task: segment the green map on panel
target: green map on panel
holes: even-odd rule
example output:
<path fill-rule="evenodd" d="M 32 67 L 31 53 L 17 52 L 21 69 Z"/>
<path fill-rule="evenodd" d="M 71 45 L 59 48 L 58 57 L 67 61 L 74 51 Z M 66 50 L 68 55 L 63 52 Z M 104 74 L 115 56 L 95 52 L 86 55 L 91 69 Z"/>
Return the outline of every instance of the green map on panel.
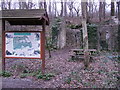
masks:
<path fill-rule="evenodd" d="M 17 36 L 13 38 L 13 49 L 16 50 L 14 49 L 19 49 L 27 47 L 31 48 L 32 47 L 32 43 L 30 42 L 28 37 L 27 36 L 19 37 Z M 20 33 L 19 32 L 19 34 L 20 34 Z"/>
<path fill-rule="evenodd" d="M 31 35 L 31 33 L 14 33 L 14 35 Z"/>

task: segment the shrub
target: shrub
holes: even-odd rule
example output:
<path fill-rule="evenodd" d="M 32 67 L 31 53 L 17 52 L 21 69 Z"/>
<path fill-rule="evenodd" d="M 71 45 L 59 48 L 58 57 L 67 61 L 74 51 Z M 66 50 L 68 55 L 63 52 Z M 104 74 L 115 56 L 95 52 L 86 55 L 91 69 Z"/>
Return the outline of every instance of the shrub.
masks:
<path fill-rule="evenodd" d="M 10 77 L 12 74 L 10 72 L 6 71 L 2 72 L 0 72 L 0 76 L 6 77 Z"/>

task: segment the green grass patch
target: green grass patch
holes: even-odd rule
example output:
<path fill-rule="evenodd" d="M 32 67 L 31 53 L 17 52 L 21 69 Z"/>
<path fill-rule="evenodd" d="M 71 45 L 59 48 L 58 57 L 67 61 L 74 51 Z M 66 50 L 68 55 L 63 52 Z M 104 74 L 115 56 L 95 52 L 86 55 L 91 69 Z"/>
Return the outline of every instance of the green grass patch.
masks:
<path fill-rule="evenodd" d="M 25 78 L 29 76 L 33 77 L 37 77 L 37 79 L 49 80 L 56 75 L 52 74 L 52 73 L 41 74 L 43 73 L 39 70 L 35 72 L 28 72 L 28 74 L 25 70 L 25 72 L 20 74 L 21 79 L 22 78 Z"/>
<path fill-rule="evenodd" d="M 40 72 L 39 73 L 37 76 L 38 79 L 49 80 L 53 77 L 55 76 L 55 75 L 51 73 L 43 74 Z"/>
<path fill-rule="evenodd" d="M 0 76 L 6 77 L 10 77 L 12 74 L 10 72 L 6 71 L 2 72 L 0 72 Z"/>
<path fill-rule="evenodd" d="M 70 84 L 71 80 L 72 81 L 71 77 L 67 77 L 65 80 L 65 83 Z"/>

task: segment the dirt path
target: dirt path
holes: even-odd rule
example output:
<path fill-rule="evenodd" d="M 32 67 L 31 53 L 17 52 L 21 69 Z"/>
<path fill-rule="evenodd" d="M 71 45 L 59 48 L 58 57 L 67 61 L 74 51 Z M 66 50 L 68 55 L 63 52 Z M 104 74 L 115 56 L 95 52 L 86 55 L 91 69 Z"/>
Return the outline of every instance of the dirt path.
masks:
<path fill-rule="evenodd" d="M 3 82 L 2 87 L 5 88 L 41 88 L 41 84 L 40 86 L 38 83 L 31 81 L 33 80 L 27 79 L 21 79 L 7 78 L 3 78 L 2 80 Z"/>

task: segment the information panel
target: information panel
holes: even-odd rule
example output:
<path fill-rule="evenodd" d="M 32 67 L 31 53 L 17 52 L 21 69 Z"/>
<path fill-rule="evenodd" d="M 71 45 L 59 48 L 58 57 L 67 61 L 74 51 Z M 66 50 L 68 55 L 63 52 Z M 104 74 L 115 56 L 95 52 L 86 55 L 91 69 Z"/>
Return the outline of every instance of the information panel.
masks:
<path fill-rule="evenodd" d="M 40 40 L 41 42 L 40 38 L 41 38 L 40 32 L 6 32 L 5 35 L 5 57 L 9 57 L 14 58 L 12 57 L 18 58 L 16 57 L 21 58 L 21 57 L 24 58 L 41 58 L 41 45 Z"/>

